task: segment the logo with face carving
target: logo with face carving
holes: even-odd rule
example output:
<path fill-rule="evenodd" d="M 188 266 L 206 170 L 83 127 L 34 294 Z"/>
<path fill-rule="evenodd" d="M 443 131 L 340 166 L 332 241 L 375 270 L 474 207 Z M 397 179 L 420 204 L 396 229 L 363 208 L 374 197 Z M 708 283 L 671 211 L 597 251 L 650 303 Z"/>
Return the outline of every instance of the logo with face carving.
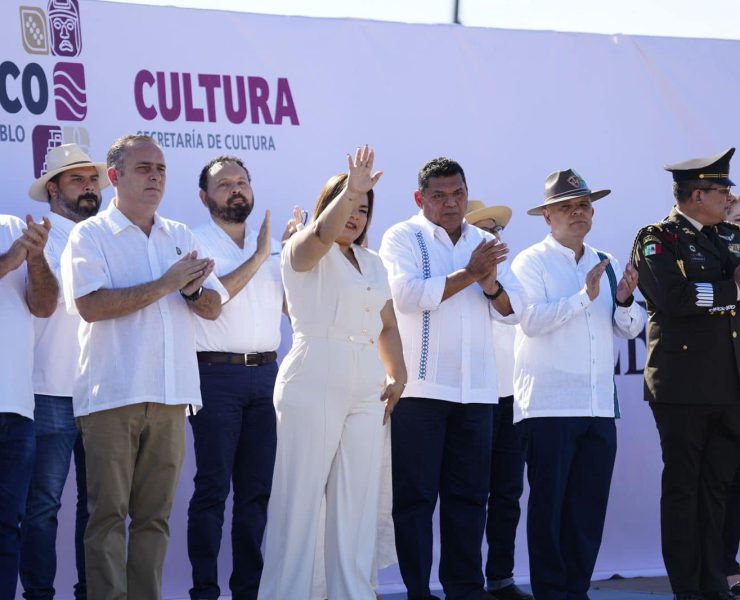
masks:
<path fill-rule="evenodd" d="M 30 54 L 50 54 L 62 57 L 75 57 L 80 55 L 82 48 L 82 41 L 81 24 L 78 0 L 48 0 L 46 14 L 42 8 L 31 6 L 20 6 L 20 12 L 23 48 Z"/>
<path fill-rule="evenodd" d="M 56 56 L 70 57 L 79 56 L 82 48 L 81 26 L 78 0 L 49 0 L 47 7 L 50 34 L 51 50 L 52 54 Z"/>

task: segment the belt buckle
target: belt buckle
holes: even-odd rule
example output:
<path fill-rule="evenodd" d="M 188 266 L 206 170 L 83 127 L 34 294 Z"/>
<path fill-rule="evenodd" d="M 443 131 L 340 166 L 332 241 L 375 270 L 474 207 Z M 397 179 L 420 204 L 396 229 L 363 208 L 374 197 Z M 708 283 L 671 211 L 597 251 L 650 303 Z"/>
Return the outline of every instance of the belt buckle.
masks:
<path fill-rule="evenodd" d="M 259 353 L 245 353 L 244 358 L 244 365 L 247 367 L 255 367 L 259 366 Z M 249 360 L 250 356 L 256 357 L 255 358 L 256 362 L 252 364 L 249 364 Z"/>

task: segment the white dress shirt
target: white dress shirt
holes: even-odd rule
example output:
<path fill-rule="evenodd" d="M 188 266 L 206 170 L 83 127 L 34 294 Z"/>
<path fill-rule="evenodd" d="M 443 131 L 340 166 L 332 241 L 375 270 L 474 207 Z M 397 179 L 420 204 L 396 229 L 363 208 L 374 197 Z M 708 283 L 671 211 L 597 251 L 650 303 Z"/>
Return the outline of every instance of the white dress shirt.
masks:
<path fill-rule="evenodd" d="M 625 338 L 635 338 L 645 325 L 645 313 L 636 301 L 630 307 L 614 307 L 607 272 L 601 278 L 599 295 L 591 302 L 585 290 L 585 275 L 600 262 L 596 249 L 584 244 L 584 255 L 576 262 L 574 251 L 564 246 L 548 235 L 543 241 L 526 249 L 515 258 L 512 268 L 522 285 L 527 301 L 518 329 L 515 350 L 514 386 L 515 390 L 514 421 L 537 417 L 568 416 L 614 417 L 614 335 Z M 615 259 L 607 254 L 619 283 L 623 271 Z"/>
<path fill-rule="evenodd" d="M 497 312 L 478 284 L 471 285 L 441 302 L 447 276 L 466 266 L 473 251 L 483 239 L 492 239 L 491 235 L 463 221 L 461 238 L 454 245 L 444 229 L 432 223 L 420 213 L 408 220 L 393 226 L 383 236 L 380 253 L 387 270 L 400 331 L 409 380 L 403 396 L 431 398 L 461 403 L 497 403 L 499 396 L 491 319 L 517 324 L 523 306 L 518 282 L 505 263 L 498 265 L 498 279 L 508 294 L 514 313 L 505 317 Z"/>
<path fill-rule="evenodd" d="M 33 379 L 34 393 L 54 396 L 71 397 L 75 380 L 79 369 L 79 352 L 78 329 L 80 322 L 80 316 L 65 311 L 62 285 L 60 282 L 59 306 L 49 318 L 34 318 L 35 337 Z M 61 282 L 61 257 L 75 222 L 54 213 L 50 213 L 46 216 L 52 224 L 45 250 L 46 259 L 57 280 Z"/>
<path fill-rule="evenodd" d="M 514 351 L 516 335 L 516 326 L 503 323 L 494 320 L 492 323 L 493 331 L 493 340 L 497 371 L 498 391 L 499 398 L 513 396 L 514 392 L 513 382 L 514 362 Z"/>
<path fill-rule="evenodd" d="M 25 260 L 18 268 L 5 274 L 0 280 L 0 330 L 3 336 L 3 342 L 0 346 L 0 413 L 16 413 L 33 420 L 34 402 L 32 380 L 33 348 L 33 327 L 32 316 L 26 303 L 26 289 L 27 269 Z M 0 255 L 8 251 L 15 239 L 19 238 L 26 227 L 25 222 L 14 216 L 0 214 Z"/>
<path fill-rule="evenodd" d="M 273 239 L 271 245 L 273 253 L 260 267 L 248 283 L 222 307 L 222 312 L 217 320 L 207 320 L 196 316 L 196 343 L 198 351 L 243 353 L 276 351 L 280 343 L 280 325 L 283 302 L 283 291 L 280 270 L 280 243 Z M 253 255 L 257 247 L 257 233 L 246 227 L 243 249 L 238 246 L 223 229 L 211 220 L 192 230 L 204 256 L 216 259 L 215 274 L 220 277 L 229 274 Z"/>
<path fill-rule="evenodd" d="M 73 400 L 75 416 L 145 402 L 153 402 L 171 405 L 182 404 L 201 406 L 200 386 L 195 350 L 195 333 L 194 316 L 185 299 L 176 291 L 129 315 L 90 323 L 82 321 L 79 332 L 81 373 L 74 386 Z M 72 231 L 62 258 L 62 280 L 68 310 L 75 310 L 74 300 L 103 288 L 125 288 L 150 282 L 159 278 L 185 254 L 197 248 L 191 231 L 183 224 L 156 216 L 149 237 L 112 204 L 106 210 L 76 225 Z M 212 273 L 204 286 L 217 291 L 225 303 L 229 295 Z"/>

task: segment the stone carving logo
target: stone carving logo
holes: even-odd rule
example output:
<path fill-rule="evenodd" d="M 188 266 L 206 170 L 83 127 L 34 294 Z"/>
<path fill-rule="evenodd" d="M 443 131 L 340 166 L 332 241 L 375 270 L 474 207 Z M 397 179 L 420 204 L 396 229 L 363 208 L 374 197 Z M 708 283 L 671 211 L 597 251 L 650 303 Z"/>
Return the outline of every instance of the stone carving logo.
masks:
<path fill-rule="evenodd" d="M 79 56 L 82 48 L 82 43 L 78 0 L 49 0 L 47 9 L 51 34 L 51 50 L 54 55 L 68 57 Z"/>
<path fill-rule="evenodd" d="M 22 44 L 25 51 L 32 54 L 71 58 L 80 56 L 82 49 L 82 33 L 79 0 L 48 0 L 45 9 L 35 6 L 20 6 Z M 52 76 L 55 116 L 58 121 L 83 121 L 87 115 L 87 97 L 85 72 L 83 63 L 59 62 L 54 65 Z M 77 143 L 89 152 L 90 139 L 87 129 L 81 126 L 36 125 L 31 134 L 34 176 L 38 177 L 46 171 L 45 158 L 49 150 L 64 143 Z"/>
<path fill-rule="evenodd" d="M 87 100 L 84 67 L 79 63 L 72 63 L 60 62 L 55 65 L 53 76 L 53 86 L 55 98 L 55 112 L 58 120 L 77 121 L 83 120 L 87 113 Z"/>
<path fill-rule="evenodd" d="M 81 25 L 78 0 L 49 0 L 46 14 L 43 9 L 33 6 L 20 6 L 23 46 L 26 51 L 32 54 L 51 54 L 55 56 L 68 57 L 80 56 L 82 47 Z M 48 34 L 47 31 L 47 15 L 48 19 Z"/>

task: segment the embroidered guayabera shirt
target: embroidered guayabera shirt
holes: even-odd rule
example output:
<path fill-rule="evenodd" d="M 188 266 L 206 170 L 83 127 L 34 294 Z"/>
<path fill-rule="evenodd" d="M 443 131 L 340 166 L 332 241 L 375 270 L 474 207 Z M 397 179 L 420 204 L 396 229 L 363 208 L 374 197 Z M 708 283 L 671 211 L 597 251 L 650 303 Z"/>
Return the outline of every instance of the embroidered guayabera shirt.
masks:
<path fill-rule="evenodd" d="M 498 265 L 497 278 L 508 294 L 514 313 L 505 317 L 498 313 L 479 285 L 473 284 L 442 302 L 442 297 L 447 276 L 467 265 L 473 251 L 483 239 L 492 239 L 491 235 L 463 221 L 461 238 L 454 245 L 444 229 L 432 223 L 420 213 L 408 220 L 391 227 L 383 237 L 379 253 L 389 274 L 389 280 L 404 351 L 408 380 L 403 396 L 429 398 L 461 403 L 497 403 L 499 394 L 491 319 L 513 324 L 518 323 L 523 305 L 519 283 L 505 262 Z"/>

